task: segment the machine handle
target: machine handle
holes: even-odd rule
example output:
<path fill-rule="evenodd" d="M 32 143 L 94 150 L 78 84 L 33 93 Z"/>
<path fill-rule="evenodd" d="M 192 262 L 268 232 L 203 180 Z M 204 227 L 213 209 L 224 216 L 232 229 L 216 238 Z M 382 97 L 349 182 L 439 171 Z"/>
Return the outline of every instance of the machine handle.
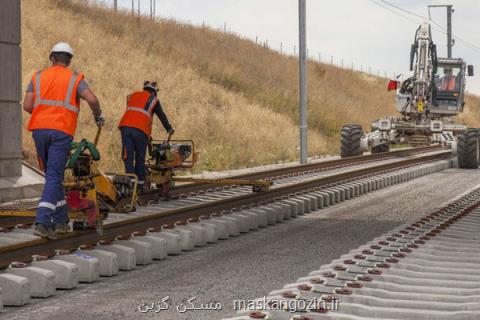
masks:
<path fill-rule="evenodd" d="M 102 130 L 102 126 L 100 125 L 97 126 L 97 131 L 94 142 L 94 145 L 97 146 L 99 141 L 100 135 Z"/>

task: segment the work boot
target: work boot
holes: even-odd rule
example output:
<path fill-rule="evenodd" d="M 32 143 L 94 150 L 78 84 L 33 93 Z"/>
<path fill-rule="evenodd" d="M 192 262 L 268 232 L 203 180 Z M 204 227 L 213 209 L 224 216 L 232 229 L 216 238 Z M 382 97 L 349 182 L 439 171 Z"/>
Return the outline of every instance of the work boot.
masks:
<path fill-rule="evenodd" d="M 55 224 L 54 230 L 56 234 L 65 234 L 70 231 L 69 226 L 66 222 L 65 224 Z"/>
<path fill-rule="evenodd" d="M 52 240 L 56 239 L 56 235 L 53 229 L 46 226 L 42 224 L 36 224 L 35 228 L 34 229 L 34 234 L 43 238 L 47 238 Z"/>

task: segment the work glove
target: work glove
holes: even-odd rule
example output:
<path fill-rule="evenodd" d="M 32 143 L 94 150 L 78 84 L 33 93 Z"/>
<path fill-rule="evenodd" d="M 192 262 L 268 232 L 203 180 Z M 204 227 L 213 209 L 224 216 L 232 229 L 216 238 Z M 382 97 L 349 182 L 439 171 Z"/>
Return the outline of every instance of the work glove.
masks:
<path fill-rule="evenodd" d="M 99 126 L 103 126 L 105 123 L 105 116 L 103 114 L 99 114 L 101 115 L 95 117 L 95 121 L 98 127 Z"/>
<path fill-rule="evenodd" d="M 175 131 L 173 130 L 175 129 L 171 128 L 168 130 L 168 134 L 173 135 Z"/>

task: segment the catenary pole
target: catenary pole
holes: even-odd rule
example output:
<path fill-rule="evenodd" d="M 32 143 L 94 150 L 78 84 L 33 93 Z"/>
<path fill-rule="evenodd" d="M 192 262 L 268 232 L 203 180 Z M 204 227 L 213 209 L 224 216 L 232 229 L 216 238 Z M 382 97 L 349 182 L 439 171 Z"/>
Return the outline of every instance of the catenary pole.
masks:
<path fill-rule="evenodd" d="M 306 54 L 306 0 L 299 0 L 299 73 L 300 91 L 299 89 L 300 97 L 300 162 L 303 164 L 307 163 L 308 158 L 307 143 L 307 134 L 308 130 L 307 123 L 307 77 Z"/>

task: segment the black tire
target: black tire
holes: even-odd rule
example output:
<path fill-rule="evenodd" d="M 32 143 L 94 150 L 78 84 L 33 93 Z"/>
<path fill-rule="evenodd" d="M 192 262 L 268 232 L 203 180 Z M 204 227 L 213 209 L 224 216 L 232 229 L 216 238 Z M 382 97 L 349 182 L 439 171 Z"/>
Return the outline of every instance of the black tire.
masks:
<path fill-rule="evenodd" d="M 386 144 L 381 144 L 376 146 L 372 148 L 371 153 L 373 154 L 389 152 L 390 151 L 390 147 L 389 144 L 384 143 Z"/>
<path fill-rule="evenodd" d="M 342 128 L 341 133 L 341 158 L 347 157 L 358 156 L 362 155 L 361 146 L 361 139 L 363 135 L 363 131 L 360 125 L 347 125 Z"/>
<path fill-rule="evenodd" d="M 479 149 L 478 134 L 477 129 L 467 129 L 467 130 L 457 135 L 457 152 L 458 164 L 459 168 L 468 169 L 477 169 L 479 165 Z"/>

